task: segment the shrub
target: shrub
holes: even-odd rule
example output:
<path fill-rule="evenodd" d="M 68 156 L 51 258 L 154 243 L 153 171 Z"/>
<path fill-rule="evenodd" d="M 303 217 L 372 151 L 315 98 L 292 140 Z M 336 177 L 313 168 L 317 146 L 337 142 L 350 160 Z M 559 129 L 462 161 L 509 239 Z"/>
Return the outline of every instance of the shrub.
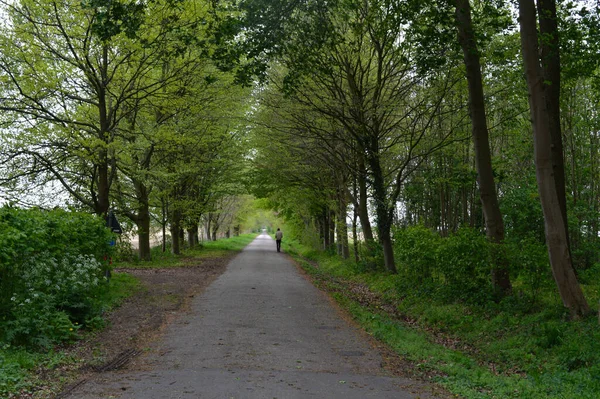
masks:
<path fill-rule="evenodd" d="M 72 339 L 79 325 L 96 311 L 91 301 L 93 292 L 101 286 L 103 271 L 108 265 L 99 261 L 110 255 L 110 241 L 113 237 L 111 231 L 106 228 L 102 219 L 90 215 L 59 210 L 45 211 L 35 209 L 27 210 L 5 207 L 0 209 L 0 336 L 6 341 L 24 345 L 47 346 L 54 342 Z"/>
<path fill-rule="evenodd" d="M 444 298 L 453 300 L 458 299 L 470 302 L 482 303 L 490 299 L 493 294 L 490 279 L 491 268 L 490 264 L 491 250 L 489 242 L 481 233 L 473 229 L 463 228 L 456 233 L 443 240 L 436 253 L 437 264 L 444 277 L 444 285 L 441 292 Z"/>
<path fill-rule="evenodd" d="M 358 244 L 359 262 L 353 265 L 353 272 L 358 273 L 382 272 L 386 271 L 384 262 L 383 249 L 380 243 L 376 241 L 364 242 L 360 241 Z"/>
<path fill-rule="evenodd" d="M 431 281 L 434 273 L 437 267 L 436 262 L 436 252 L 441 243 L 442 239 L 437 233 L 423 226 L 413 226 L 398 230 L 394 233 L 395 242 L 394 249 L 396 258 L 400 267 L 399 272 L 405 274 L 409 280 L 421 283 L 427 281 Z"/>

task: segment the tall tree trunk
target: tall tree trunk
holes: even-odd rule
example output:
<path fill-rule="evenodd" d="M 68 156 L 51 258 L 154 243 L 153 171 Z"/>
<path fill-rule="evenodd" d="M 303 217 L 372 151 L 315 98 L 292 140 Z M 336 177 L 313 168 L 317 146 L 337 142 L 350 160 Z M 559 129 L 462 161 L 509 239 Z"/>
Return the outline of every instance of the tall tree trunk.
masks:
<path fill-rule="evenodd" d="M 106 86 L 108 79 L 108 45 L 104 44 L 102 50 L 102 60 L 100 70 L 102 81 L 101 86 L 97 88 L 98 100 L 99 123 L 100 127 L 98 134 L 101 143 L 106 144 L 110 144 L 109 129 L 110 123 L 108 115 L 108 104 L 106 98 L 107 91 Z M 109 177 L 109 169 L 108 152 L 106 147 L 101 147 L 98 151 L 97 155 L 99 160 L 97 166 L 97 198 L 95 211 L 99 215 L 106 216 L 110 206 L 109 194 L 110 190 Z"/>
<path fill-rule="evenodd" d="M 485 221 L 487 238 L 495 245 L 501 245 L 504 240 L 504 228 L 502 216 L 499 206 L 492 167 L 484 98 L 480 59 L 472 24 L 471 17 L 470 0 L 455 0 L 458 35 L 463 52 L 469 91 L 470 114 L 472 123 L 472 132 L 475 154 L 475 163 L 478 174 L 479 192 Z M 504 250 L 495 251 L 492 273 L 492 282 L 495 289 L 500 295 L 507 295 L 512 289 L 508 271 L 508 260 L 503 256 Z"/>
<path fill-rule="evenodd" d="M 331 250 L 333 250 L 335 246 L 336 242 L 335 241 L 335 229 L 336 225 L 335 218 L 335 212 L 332 210 L 328 210 L 328 217 L 329 227 L 328 225 L 329 242 L 330 246 L 326 249 Z"/>
<path fill-rule="evenodd" d="M 565 172 L 560 113 L 560 92 L 561 88 L 559 38 L 556 4 L 556 0 L 537 0 L 538 13 L 541 41 L 540 39 L 541 62 L 545 97 L 549 120 L 549 127 L 552 144 L 551 150 L 553 171 L 556 189 L 567 236 L 567 244 L 570 249 L 566 199 Z"/>
<path fill-rule="evenodd" d="M 373 197 L 375 201 L 376 214 L 377 218 L 378 237 L 383 249 L 385 269 L 392 273 L 397 273 L 395 262 L 391 237 L 392 214 L 387 203 L 387 193 L 385 187 L 383 172 L 380 165 L 379 160 L 376 156 L 370 156 L 369 161 L 373 178 Z M 373 154 L 377 154 L 377 151 L 373 151 Z"/>
<path fill-rule="evenodd" d="M 347 208 L 348 204 L 345 195 L 345 190 L 340 190 L 339 195 L 340 195 L 339 202 L 339 209 L 337 214 L 338 220 L 337 225 L 339 245 L 339 252 L 340 256 L 344 259 L 349 259 L 348 233 L 347 222 L 346 220 L 347 216 Z"/>
<path fill-rule="evenodd" d="M 149 214 L 144 215 L 140 214 L 137 220 L 136 226 L 138 231 L 139 253 L 140 259 L 144 261 L 151 261 L 150 240 L 150 218 Z"/>
<path fill-rule="evenodd" d="M 138 210 L 138 214 L 136 224 L 138 232 L 139 246 L 139 255 L 141 260 L 146 261 L 151 261 L 150 232 L 150 215 L 147 202 L 141 202 Z"/>
<path fill-rule="evenodd" d="M 161 198 L 161 205 L 162 217 L 161 221 L 162 233 L 162 253 L 166 252 L 166 227 L 167 223 L 168 205 L 167 201 L 163 198 Z"/>
<path fill-rule="evenodd" d="M 101 150 L 101 164 L 98 165 L 97 198 L 95 213 L 103 216 L 107 215 L 110 206 L 109 199 L 109 183 L 108 174 L 109 176 L 108 160 L 107 155 L 105 150 Z"/>
<path fill-rule="evenodd" d="M 324 208 L 323 211 L 321 218 L 321 232 L 323 239 L 323 248 L 324 250 L 328 250 L 330 246 L 329 224 L 328 216 L 329 216 L 326 208 Z"/>
<path fill-rule="evenodd" d="M 136 224 L 138 232 L 138 238 L 139 256 L 141 260 L 147 261 L 151 260 L 150 247 L 150 223 L 151 219 L 149 209 L 149 191 L 147 186 L 138 180 L 134 180 L 133 183 L 135 188 L 136 198 L 138 205 L 137 215 L 132 219 Z"/>
<path fill-rule="evenodd" d="M 195 227 L 191 227 L 187 229 L 187 236 L 188 246 L 191 248 L 195 247 L 197 243 L 197 232 L 198 226 L 196 225 Z"/>
<path fill-rule="evenodd" d="M 181 250 L 180 245 L 180 233 L 181 211 L 175 210 L 172 215 L 170 226 L 170 231 L 172 243 L 171 252 L 174 254 L 180 254 Z"/>
<path fill-rule="evenodd" d="M 368 210 L 367 178 L 367 173 L 363 156 L 359 155 L 359 172 L 357 177 L 358 185 L 358 213 L 365 241 L 368 243 L 374 242 L 374 237 L 371 224 L 369 219 Z"/>
<path fill-rule="evenodd" d="M 352 226 L 353 248 L 354 252 L 355 262 L 358 263 L 360 259 L 359 258 L 359 250 L 358 241 L 357 226 L 358 214 L 356 209 L 355 207 L 353 213 Z"/>
<path fill-rule="evenodd" d="M 529 93 L 529 104 L 533 128 L 536 175 L 541 203 L 544 216 L 546 241 L 553 274 L 555 280 L 564 305 L 568 308 L 573 316 L 580 316 L 589 313 L 589 307 L 574 272 L 568 246 L 566 231 L 555 182 L 552 152 L 552 140 L 550 130 L 550 121 L 545 94 L 542 72 L 538 55 L 538 37 L 536 29 L 536 16 L 534 0 L 519 0 L 520 25 L 522 50 Z"/>
<path fill-rule="evenodd" d="M 355 261 L 357 264 L 359 261 L 358 238 L 357 230 L 358 212 L 357 204 L 354 202 L 353 210 L 352 229 L 353 245 Z M 353 184 L 353 197 L 356 198 L 358 193 L 357 194 L 358 189 L 357 184 L 357 180 L 355 177 Z"/>
<path fill-rule="evenodd" d="M 211 241 L 211 227 L 212 215 L 213 214 L 209 213 L 207 218 L 206 227 L 206 231 L 207 241 Z"/>
<path fill-rule="evenodd" d="M 340 215 L 336 213 L 336 219 L 335 217 L 336 223 L 336 252 L 338 256 L 342 256 L 343 250 L 342 236 L 340 222 Z"/>

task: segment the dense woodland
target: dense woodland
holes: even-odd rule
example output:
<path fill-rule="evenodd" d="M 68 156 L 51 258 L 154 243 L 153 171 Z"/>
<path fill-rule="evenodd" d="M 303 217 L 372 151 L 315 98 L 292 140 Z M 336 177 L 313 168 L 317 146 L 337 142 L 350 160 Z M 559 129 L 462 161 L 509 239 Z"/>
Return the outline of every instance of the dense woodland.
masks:
<path fill-rule="evenodd" d="M 512 295 L 515 289 L 534 292 L 540 281 L 554 281 L 563 303 L 574 318 L 591 312 L 578 280 L 579 272 L 592 269 L 598 260 L 600 188 L 596 183 L 600 173 L 598 49 L 600 26 L 596 3 L 543 0 L 495 1 L 441 0 L 433 2 L 379 0 L 312 1 L 274 0 L 207 1 L 199 0 L 111 1 L 1 1 L 3 20 L 0 30 L 0 180 L 4 201 L 16 206 L 63 207 L 104 216 L 113 211 L 139 234 L 139 257 L 150 260 L 150 231 L 161 228 L 173 253 L 197 243 L 199 229 L 208 239 L 240 233 L 251 210 L 251 196 L 262 199 L 286 221 L 290 236 L 354 261 L 364 269 L 404 275 L 424 285 L 463 287 L 474 281 L 473 292 L 495 300 Z M 461 245 L 472 245 L 483 237 L 481 263 L 456 257 Z M 429 241 L 432 248 L 415 249 Z M 438 250 L 436 261 L 426 258 Z"/>

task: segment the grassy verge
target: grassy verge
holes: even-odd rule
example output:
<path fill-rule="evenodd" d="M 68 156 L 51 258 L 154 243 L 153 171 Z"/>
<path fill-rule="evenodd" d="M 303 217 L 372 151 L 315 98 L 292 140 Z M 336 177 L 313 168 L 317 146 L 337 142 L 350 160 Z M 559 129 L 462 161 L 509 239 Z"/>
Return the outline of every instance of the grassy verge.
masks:
<path fill-rule="evenodd" d="M 53 392 L 53 386 L 40 387 L 41 384 L 49 384 L 39 380 L 39 374 L 43 375 L 45 370 L 51 370 L 79 363 L 78 359 L 68 354 L 67 347 L 58 347 L 46 352 L 41 352 L 0 343 L 0 398 L 11 398 L 26 395 L 35 392 Z M 241 250 L 255 239 L 256 234 L 248 234 L 212 242 L 206 242 L 197 248 L 184 250 L 181 255 L 173 255 L 169 253 L 162 253 L 158 247 L 153 249 L 153 260 L 149 262 L 116 262 L 114 266 L 118 268 L 150 268 L 183 267 L 192 263 L 197 263 L 207 258 L 224 257 Z M 100 290 L 94 295 L 94 302 L 101 308 L 107 311 L 121 303 L 126 298 L 136 293 L 141 288 L 138 279 L 126 273 L 113 273 L 109 288 Z M 105 323 L 100 316 L 90 321 L 88 327 L 96 330 L 104 327 Z M 80 336 L 85 337 L 87 331 L 80 331 Z M 49 383 L 60 385 L 60 380 Z"/>
<path fill-rule="evenodd" d="M 574 321 L 569 321 L 554 292 L 545 292 L 535 306 L 525 304 L 523 298 L 511 297 L 499 303 L 491 303 L 480 306 L 469 306 L 459 303 L 445 303 L 437 301 L 415 287 L 409 288 L 400 276 L 381 273 L 363 273 L 351 262 L 343 262 L 339 258 L 309 250 L 296 243 L 287 241 L 283 243 L 285 252 L 292 254 L 321 287 L 331 292 L 340 304 L 371 334 L 389 346 L 414 365 L 415 371 L 431 376 L 450 391 L 465 398 L 600 398 L 600 328 L 595 317 Z M 597 303 L 598 283 L 589 283 L 584 287 L 591 303 Z"/>

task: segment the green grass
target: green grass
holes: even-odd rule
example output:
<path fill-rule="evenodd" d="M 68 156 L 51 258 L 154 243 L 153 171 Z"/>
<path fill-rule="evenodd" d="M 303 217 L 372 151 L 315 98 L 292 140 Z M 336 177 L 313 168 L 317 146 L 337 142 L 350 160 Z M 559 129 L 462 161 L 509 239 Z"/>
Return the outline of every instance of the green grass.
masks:
<path fill-rule="evenodd" d="M 430 296 L 419 287 L 412 287 L 398 275 L 362 272 L 352 261 L 345 262 L 336 257 L 309 249 L 289 240 L 283 243 L 284 250 L 299 259 L 303 268 L 314 277 L 317 284 L 331 291 L 338 302 L 372 335 L 388 345 L 414 365 L 416 371 L 435 375 L 435 380 L 452 392 L 466 398 L 565 398 L 600 398 L 600 329 L 597 318 L 593 316 L 582 320 L 570 321 L 551 286 L 542 292 L 534 305 L 518 294 L 500 302 L 477 306 L 458 303 L 444 303 Z M 373 306 L 360 305 L 347 295 L 347 290 L 340 289 L 340 284 L 364 284 L 386 302 L 394 305 L 402 315 L 416 321 L 416 326 L 409 327 Z M 587 278 L 584 288 L 590 303 L 597 303 L 600 284 L 597 274 Z M 518 281 L 514 290 L 519 293 Z"/>
<path fill-rule="evenodd" d="M 183 249 L 179 255 L 172 254 L 170 251 L 162 252 L 161 247 L 155 247 L 151 249 L 152 261 L 119 261 L 115 262 L 115 267 L 120 268 L 172 268 L 189 266 L 193 262 L 208 258 L 214 258 L 225 257 L 241 250 L 255 239 L 258 234 L 244 234 L 239 236 L 233 237 L 226 239 L 220 239 L 216 241 L 206 241 L 194 248 Z"/>

